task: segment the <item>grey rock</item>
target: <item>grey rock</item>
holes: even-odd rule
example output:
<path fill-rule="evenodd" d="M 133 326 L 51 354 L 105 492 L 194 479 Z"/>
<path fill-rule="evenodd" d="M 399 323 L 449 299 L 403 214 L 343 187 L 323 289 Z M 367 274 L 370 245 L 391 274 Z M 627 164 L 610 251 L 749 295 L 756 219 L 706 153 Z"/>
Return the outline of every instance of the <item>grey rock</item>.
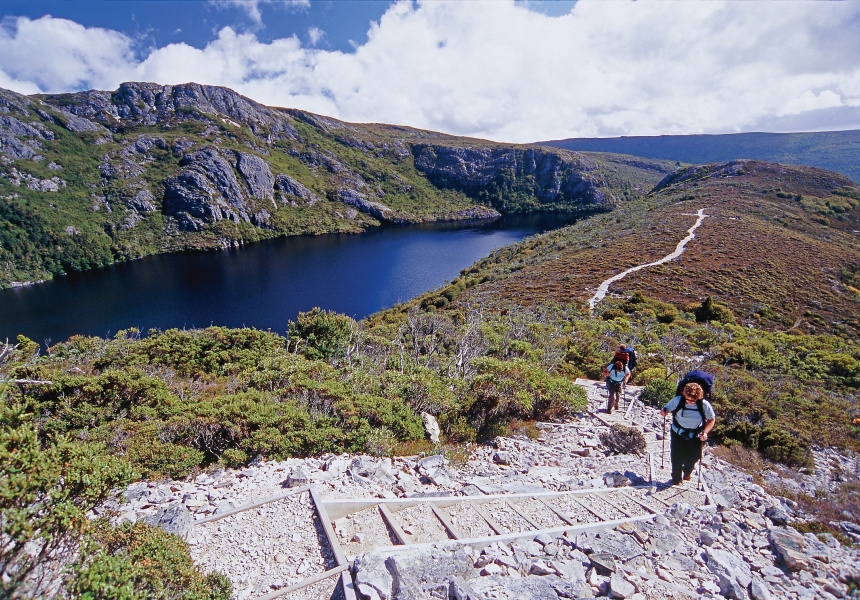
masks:
<path fill-rule="evenodd" d="M 794 529 L 790 527 L 776 527 L 770 530 L 768 538 L 775 552 L 781 559 L 788 569 L 792 571 L 800 571 L 808 568 L 811 559 L 805 554 L 806 546 L 806 540 Z"/>
<path fill-rule="evenodd" d="M 456 481 L 456 473 L 444 466 L 437 467 L 439 468 L 434 469 L 428 473 L 428 477 L 432 483 L 439 486 L 448 487 L 455 485 Z"/>
<path fill-rule="evenodd" d="M 375 474 L 377 467 L 377 462 L 369 457 L 365 456 L 358 456 L 352 460 L 349 466 L 349 470 L 353 473 L 363 477 L 370 477 Z"/>
<path fill-rule="evenodd" d="M 148 495 L 149 491 L 148 485 L 144 482 L 137 482 L 129 485 L 126 489 L 125 495 L 128 501 L 132 502 Z"/>
<path fill-rule="evenodd" d="M 396 557 L 389 557 L 385 562 L 386 567 L 392 575 L 392 600 L 424 600 L 428 597 L 424 592 L 420 584 L 412 575 L 403 561 L 398 561 Z"/>
<path fill-rule="evenodd" d="M 580 561 L 573 561 L 567 560 L 563 561 L 555 560 L 549 562 L 550 567 L 552 567 L 560 577 L 571 583 L 576 583 L 580 582 L 585 583 L 585 571 Z"/>
<path fill-rule="evenodd" d="M 351 464 L 346 459 L 339 457 L 333 457 L 324 462 L 324 470 L 329 473 L 335 476 L 344 474 Z"/>
<path fill-rule="evenodd" d="M 543 546 L 550 544 L 554 541 L 552 537 L 546 533 L 542 533 L 532 539 Z"/>
<path fill-rule="evenodd" d="M 623 487 L 631 485 L 631 479 L 624 475 L 619 472 L 614 472 L 604 475 L 603 479 L 606 486 L 609 487 Z"/>
<path fill-rule="evenodd" d="M 837 524 L 845 531 L 849 533 L 853 533 L 859 535 L 860 535 L 860 525 L 857 524 L 850 521 L 841 521 Z"/>
<path fill-rule="evenodd" d="M 606 554 L 614 557 L 619 560 L 626 561 L 640 555 L 644 554 L 644 548 L 640 545 L 630 536 L 619 533 L 611 530 L 607 530 L 596 534 L 589 533 L 581 537 L 577 545 L 587 552 L 599 554 Z"/>
<path fill-rule="evenodd" d="M 174 504 L 173 505 L 160 509 L 155 514 L 145 518 L 144 522 L 152 526 L 160 527 L 168 532 L 179 536 L 184 537 L 190 528 L 193 522 L 191 514 L 182 504 Z"/>
<path fill-rule="evenodd" d="M 130 82 L 121 84 L 115 92 L 88 91 L 65 95 L 62 105 L 53 105 L 54 97 L 46 96 L 44 100 L 71 122 L 66 126 L 72 130 L 102 129 L 92 121 L 101 123 L 112 129 L 130 126 L 140 126 L 194 120 L 222 122 L 223 117 L 246 125 L 257 135 L 266 139 L 298 139 L 298 134 L 292 123 L 293 111 L 282 111 L 266 107 L 227 88 L 190 83 L 172 86 L 149 83 Z"/>
<path fill-rule="evenodd" d="M 439 467 L 447 464 L 448 461 L 441 455 L 431 455 L 423 458 L 418 461 L 419 468 L 424 469 L 428 471 Z"/>
<path fill-rule="evenodd" d="M 510 465 L 512 461 L 512 458 L 510 453 L 506 451 L 498 451 L 493 454 L 492 459 L 494 463 L 502 465 Z"/>
<path fill-rule="evenodd" d="M 708 569 L 717 576 L 721 593 L 727 597 L 742 600 L 746 597 L 746 589 L 752 580 L 750 568 L 740 557 L 722 550 L 707 547 L 706 552 Z"/>
<path fill-rule="evenodd" d="M 372 552 L 357 557 L 355 561 L 354 581 L 359 593 L 365 596 L 382 600 L 391 600 L 393 590 L 393 577 L 385 563 L 387 556 L 379 553 Z"/>
<path fill-rule="evenodd" d="M 280 192 L 282 196 L 281 201 L 288 202 L 291 196 L 302 201 L 302 203 L 311 206 L 320 201 L 319 197 L 301 183 L 289 176 L 284 174 L 278 174 L 275 178 L 275 189 Z"/>
<path fill-rule="evenodd" d="M 310 484 L 310 478 L 307 472 L 301 467 L 294 467 L 291 471 L 286 481 L 287 487 L 292 488 L 305 486 Z"/>
<path fill-rule="evenodd" d="M 257 155 L 241 152 L 237 152 L 237 168 L 245 179 L 250 189 L 253 196 L 260 199 L 269 200 L 273 198 L 274 185 L 275 179 L 272 174 L 266 161 Z"/>
<path fill-rule="evenodd" d="M 521 551 L 526 555 L 532 557 L 543 556 L 543 548 L 541 544 L 537 542 L 528 540 L 519 540 L 511 543 L 511 549 L 514 551 Z"/>
<path fill-rule="evenodd" d="M 732 489 L 728 487 L 722 488 L 712 488 L 712 495 L 718 507 L 725 509 L 731 508 L 737 500 L 737 493 Z"/>
<path fill-rule="evenodd" d="M 610 578 L 610 597 L 621 599 L 629 598 L 636 593 L 636 589 L 633 584 L 627 581 L 619 574 L 615 573 Z"/>
<path fill-rule="evenodd" d="M 553 575 L 542 576 L 512 577 L 504 577 L 496 575 L 476 579 L 471 582 L 473 588 L 479 593 L 487 594 L 486 592 L 495 589 L 502 588 L 509 599 L 548 600 L 558 600 L 560 594 L 555 590 L 560 590 L 563 597 L 569 597 L 573 590 L 572 585 Z"/>
<path fill-rule="evenodd" d="M 689 504 L 681 502 L 673 504 L 670 508 L 665 511 L 666 516 L 674 520 L 680 520 L 688 516 L 693 510 Z"/>
<path fill-rule="evenodd" d="M 762 578 L 757 575 L 753 575 L 749 588 L 749 594 L 752 600 L 775 600 L 767 585 Z"/>
<path fill-rule="evenodd" d="M 397 478 L 392 474 L 386 461 L 381 461 L 374 472 L 374 478 L 381 483 L 388 485 L 393 485 L 397 483 Z"/>
<path fill-rule="evenodd" d="M 178 175 L 167 179 L 165 194 L 165 210 L 168 215 L 178 217 L 185 215 L 199 222 L 212 223 L 225 219 L 248 222 L 252 221 L 251 215 L 253 211 L 235 176 L 232 166 L 213 148 L 205 148 L 184 156 L 180 163 L 183 168 Z M 180 225 L 185 225 L 187 221 L 180 220 Z"/>
<path fill-rule="evenodd" d="M 594 567 L 598 574 L 604 575 L 608 575 L 617 571 L 617 566 L 615 560 L 611 554 L 598 553 L 590 555 L 591 567 Z"/>
<path fill-rule="evenodd" d="M 421 415 L 425 430 L 430 441 L 435 444 L 440 444 L 440 428 L 435 417 L 429 413 L 422 411 Z"/>
<path fill-rule="evenodd" d="M 542 560 L 536 560 L 531 566 L 529 570 L 529 574 L 541 576 L 553 574 L 555 573 L 555 570 L 553 569 Z"/>
<path fill-rule="evenodd" d="M 781 504 L 774 504 L 766 509 L 764 514 L 772 521 L 774 525 L 781 526 L 789 525 L 790 516 Z"/>
<path fill-rule="evenodd" d="M 485 600 L 487 596 L 477 593 L 467 581 L 461 577 L 454 576 L 449 580 L 448 595 L 449 600 Z"/>
<path fill-rule="evenodd" d="M 699 537 L 700 543 L 704 546 L 710 546 L 718 539 L 718 535 L 714 532 L 710 530 L 705 529 L 700 532 Z"/>
<path fill-rule="evenodd" d="M 351 206 L 382 221 L 395 223 L 404 221 L 398 217 L 394 211 L 389 207 L 379 202 L 370 200 L 363 194 L 353 189 L 347 188 L 341 188 L 337 194 L 337 200 L 349 206 Z"/>

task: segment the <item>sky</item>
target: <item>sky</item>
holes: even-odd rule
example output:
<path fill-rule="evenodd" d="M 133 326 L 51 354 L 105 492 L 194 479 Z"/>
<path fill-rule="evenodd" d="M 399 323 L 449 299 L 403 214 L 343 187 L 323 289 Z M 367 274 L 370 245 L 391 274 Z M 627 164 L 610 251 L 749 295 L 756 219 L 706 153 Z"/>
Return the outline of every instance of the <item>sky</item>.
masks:
<path fill-rule="evenodd" d="M 0 86 L 26 94 L 115 89 L 122 81 L 150 81 L 166 85 L 190 82 L 227 86 L 263 104 L 302 109 L 351 122 L 384 122 L 506 142 L 527 142 L 575 137 L 860 129 L 860 2 L 752 2 L 613 0 L 547 1 L 521 0 L 0 0 Z"/>

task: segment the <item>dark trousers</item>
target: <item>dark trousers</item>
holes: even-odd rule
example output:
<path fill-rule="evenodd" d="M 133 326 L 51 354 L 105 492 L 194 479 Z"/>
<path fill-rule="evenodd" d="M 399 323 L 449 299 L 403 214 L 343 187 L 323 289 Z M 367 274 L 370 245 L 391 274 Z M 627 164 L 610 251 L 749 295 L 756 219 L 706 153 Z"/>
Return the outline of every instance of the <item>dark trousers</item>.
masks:
<path fill-rule="evenodd" d="M 671 432 L 671 449 L 672 479 L 674 483 L 679 483 L 683 477 L 689 477 L 692 473 L 697 462 L 701 459 L 702 453 L 702 443 L 697 436 L 691 440 L 684 439 L 673 430 Z"/>

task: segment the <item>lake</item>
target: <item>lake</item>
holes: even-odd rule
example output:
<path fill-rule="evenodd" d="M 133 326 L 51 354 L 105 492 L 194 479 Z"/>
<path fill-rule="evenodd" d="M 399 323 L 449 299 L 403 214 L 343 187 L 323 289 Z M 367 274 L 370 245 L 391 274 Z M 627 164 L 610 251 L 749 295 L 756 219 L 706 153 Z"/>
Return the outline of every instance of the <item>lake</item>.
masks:
<path fill-rule="evenodd" d="M 289 320 L 316 306 L 343 313 L 358 319 L 438 287 L 457 277 L 461 271 L 499 247 L 511 244 L 530 235 L 574 222 L 568 215 L 505 216 L 493 222 L 431 224 L 375 228 L 361 234 L 333 234 L 317 236 L 298 236 L 260 242 L 238 249 L 158 255 L 87 272 L 71 274 L 40 284 L 0 291 L 0 341 L 24 335 L 42 344 L 56 343 L 76 334 L 110 337 L 119 330 L 137 326 L 144 333 L 150 329 L 197 328 L 209 326 L 250 327 L 284 333 Z"/>

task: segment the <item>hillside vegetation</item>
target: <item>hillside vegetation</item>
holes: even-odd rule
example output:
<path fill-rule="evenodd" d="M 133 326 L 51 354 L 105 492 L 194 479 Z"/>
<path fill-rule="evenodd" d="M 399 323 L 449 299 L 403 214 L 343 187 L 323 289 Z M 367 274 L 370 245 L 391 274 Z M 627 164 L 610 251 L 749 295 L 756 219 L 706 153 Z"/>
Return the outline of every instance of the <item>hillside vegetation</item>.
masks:
<path fill-rule="evenodd" d="M 214 327 L 202 330 L 121 331 L 112 339 L 77 336 L 45 350 L 24 337 L 0 350 L 0 458 L 5 466 L 0 485 L 3 531 L 13 541 L 0 552 L 5 590 L 12 594 L 18 575 L 35 564 L 26 544 L 35 537 L 47 553 L 82 536 L 95 559 L 75 566 L 69 585 L 79 591 L 125 586 L 133 598 L 187 590 L 184 597 L 227 597 L 230 588 L 221 575 L 197 573 L 179 541 L 142 525 L 115 529 L 102 522 L 92 525 L 82 516 L 115 486 L 136 478 L 182 477 L 219 466 L 240 466 L 254 460 L 345 451 L 387 455 L 429 451 L 420 414 L 435 414 L 443 431 L 442 452 L 511 431 L 529 432 L 531 421 L 565 418 L 587 405 L 576 377 L 598 378 L 618 342 L 633 342 L 640 358 L 634 381 L 645 386 L 643 401 L 658 404 L 673 396 L 676 378 L 696 366 L 716 373 L 717 443 L 754 449 L 769 459 L 804 469 L 812 466 L 811 447 L 827 445 L 860 451 L 860 349 L 857 340 L 860 191 L 842 176 L 814 169 L 741 161 L 684 169 L 667 177 L 652 192 L 617 209 L 494 252 L 442 288 L 360 322 L 319 309 L 300 314 L 284 333 Z M 671 252 L 703 208 L 708 215 L 679 259 L 620 279 L 592 315 L 586 304 L 600 282 L 630 266 L 655 260 Z M 136 560 L 145 555 L 159 556 L 158 570 L 173 569 L 162 578 Z M 43 382 L 13 385 L 13 379 Z"/>
<path fill-rule="evenodd" d="M 358 232 L 379 224 L 497 217 L 500 213 L 558 211 L 586 214 L 607 211 L 644 193 L 675 167 L 670 163 L 609 155 L 594 156 L 533 146 L 500 144 L 387 125 L 353 125 L 302 111 L 264 107 L 225 88 L 188 84 L 177 87 L 128 82 L 115 91 L 27 97 L 0 89 L 0 287 L 50 278 L 60 273 L 84 270 L 155 253 L 226 247 L 283 235 Z"/>

